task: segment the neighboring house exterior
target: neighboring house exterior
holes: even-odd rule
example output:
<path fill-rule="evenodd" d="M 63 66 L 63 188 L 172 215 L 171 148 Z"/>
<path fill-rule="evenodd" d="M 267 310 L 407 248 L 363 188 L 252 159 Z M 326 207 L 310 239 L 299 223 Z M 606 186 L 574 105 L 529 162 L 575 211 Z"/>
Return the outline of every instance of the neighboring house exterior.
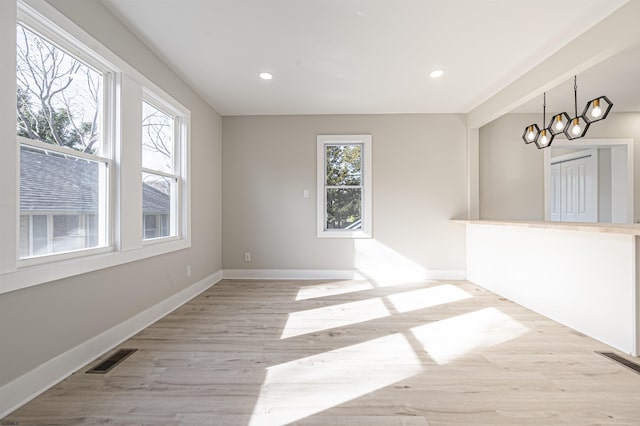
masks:
<path fill-rule="evenodd" d="M 99 187 L 99 164 L 69 156 L 22 147 L 21 151 L 20 174 L 20 234 L 19 253 L 21 258 L 43 255 L 48 253 L 69 251 L 99 246 L 99 229 L 98 212 L 100 200 Z M 144 234 L 145 238 L 153 238 L 168 234 L 169 214 L 169 195 L 143 183 L 143 196 Z"/>
<path fill-rule="evenodd" d="M 168 194 L 157 189 L 150 185 L 142 182 L 143 212 L 143 226 L 144 238 L 147 239 L 170 236 L 170 198 Z"/>

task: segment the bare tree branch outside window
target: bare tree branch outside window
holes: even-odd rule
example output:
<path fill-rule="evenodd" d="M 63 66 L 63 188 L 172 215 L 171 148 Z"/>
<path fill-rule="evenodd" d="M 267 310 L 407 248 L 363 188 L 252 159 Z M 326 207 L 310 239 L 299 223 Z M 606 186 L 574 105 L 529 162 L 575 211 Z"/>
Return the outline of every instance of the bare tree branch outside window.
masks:
<path fill-rule="evenodd" d="M 102 88 L 102 74 L 53 44 L 21 25 L 17 25 L 16 64 L 17 90 L 17 135 L 91 154 L 97 154 L 99 150 L 100 130 L 100 108 Z"/>
<path fill-rule="evenodd" d="M 145 239 L 169 236 L 171 231 L 169 224 L 171 220 L 171 206 L 173 202 L 172 189 L 177 183 L 176 177 L 165 176 L 174 174 L 174 117 L 159 109 L 148 102 L 143 101 L 142 106 L 142 165 L 144 169 L 142 175 L 143 191 L 143 235 Z"/>
<path fill-rule="evenodd" d="M 143 163 L 143 167 L 168 173 L 173 173 L 173 144 L 174 120 L 171 116 L 152 105 L 143 101 L 142 135 Z"/>
<path fill-rule="evenodd" d="M 61 154 L 59 150 L 50 150 L 37 144 L 20 142 L 20 219 L 19 248 L 20 258 L 25 258 L 86 249 L 106 243 L 105 226 L 100 225 L 106 212 L 106 204 L 99 201 L 109 185 L 98 177 L 107 167 L 107 162 L 78 157 L 79 152 L 91 155 L 102 155 L 101 126 L 103 74 L 55 44 L 19 23 L 16 30 L 16 135 L 30 140 L 68 149 L 68 154 Z"/>

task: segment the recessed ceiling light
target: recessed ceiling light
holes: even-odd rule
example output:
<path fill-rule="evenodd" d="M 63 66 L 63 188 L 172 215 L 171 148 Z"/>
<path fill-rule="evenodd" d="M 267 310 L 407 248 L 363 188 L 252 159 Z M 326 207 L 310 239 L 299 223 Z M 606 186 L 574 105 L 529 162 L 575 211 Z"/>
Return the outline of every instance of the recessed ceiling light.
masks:
<path fill-rule="evenodd" d="M 444 70 L 440 69 L 435 69 L 437 70 L 433 70 L 429 75 L 430 77 L 435 79 L 436 78 L 442 77 L 444 74 Z"/>
<path fill-rule="evenodd" d="M 271 73 L 267 72 L 261 72 L 259 75 L 260 78 L 264 80 L 270 80 L 274 77 L 273 76 Z"/>

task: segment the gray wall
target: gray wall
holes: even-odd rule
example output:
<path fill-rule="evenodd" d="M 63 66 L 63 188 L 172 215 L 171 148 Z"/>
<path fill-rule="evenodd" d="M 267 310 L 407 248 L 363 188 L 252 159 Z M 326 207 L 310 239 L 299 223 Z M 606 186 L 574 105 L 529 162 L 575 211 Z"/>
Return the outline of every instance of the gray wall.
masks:
<path fill-rule="evenodd" d="M 480 130 L 479 168 L 480 174 L 480 219 L 517 220 L 544 220 L 544 207 L 543 152 L 531 144 L 525 145 L 521 138 L 525 126 L 536 120 L 536 115 L 508 114 L 484 126 Z"/>
<path fill-rule="evenodd" d="M 526 146 L 521 139 L 525 126 L 531 123 L 540 121 L 540 114 L 508 114 L 480 128 L 480 218 L 488 219 L 544 220 L 544 154 L 532 144 Z M 640 145 L 640 113 L 612 113 L 605 120 L 592 124 L 588 131 L 587 138 L 597 139 L 616 138 L 627 138 L 634 139 L 634 213 L 635 221 L 640 220 Z"/>
<path fill-rule="evenodd" d="M 0 295 L 0 360 L 0 386 L 24 374 L 48 360 L 76 346 L 165 299 L 175 293 L 221 269 L 221 117 L 153 54 L 97 0 L 48 0 L 51 4 L 191 110 L 192 130 L 192 162 L 191 166 L 192 190 L 192 248 L 103 270 Z M 192 264 L 192 278 L 185 278 L 185 266 Z"/>
<path fill-rule="evenodd" d="M 223 269 L 361 269 L 364 257 L 378 256 L 380 263 L 407 262 L 427 270 L 461 270 L 465 268 L 464 226 L 447 223 L 450 218 L 466 214 L 466 130 L 464 116 L 454 115 L 406 115 L 223 117 Z M 372 134 L 373 164 L 373 240 L 316 239 L 316 134 Z M 244 252 L 252 252 L 252 262 L 244 262 Z M 305 188 L 311 193 L 308 199 L 302 198 Z"/>

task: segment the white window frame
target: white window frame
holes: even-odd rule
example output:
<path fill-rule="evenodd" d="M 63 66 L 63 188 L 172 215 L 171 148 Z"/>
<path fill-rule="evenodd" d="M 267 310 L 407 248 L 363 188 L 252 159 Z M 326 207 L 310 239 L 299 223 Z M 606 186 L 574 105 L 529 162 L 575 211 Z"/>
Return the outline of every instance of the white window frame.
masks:
<path fill-rule="evenodd" d="M 0 138 L 16 141 L 0 160 L 0 173 L 11 197 L 0 211 L 0 229 L 4 235 L 14 235 L 15 239 L 0 239 L 0 294 L 54 281 L 69 277 L 169 253 L 191 247 L 190 174 L 190 111 L 153 82 L 95 39 L 45 0 L 18 0 L 15 4 L 17 14 L 12 17 L 3 16 L 1 22 L 13 21 L 15 33 L 16 16 L 24 23 L 28 19 L 36 23 L 38 32 L 50 39 L 64 38 L 83 53 L 77 57 L 83 61 L 99 59 L 114 70 L 112 94 L 106 107 L 113 112 L 110 123 L 105 122 L 103 126 L 104 137 L 114 142 L 106 158 L 112 163 L 108 173 L 111 185 L 109 212 L 110 229 L 108 236 L 110 244 L 106 247 L 49 255 L 38 258 L 19 259 L 20 208 L 19 203 L 19 174 L 20 144 L 15 133 L 15 75 L 11 77 L 11 66 L 0 67 L 0 93 L 6 94 L 0 100 L 0 111 L 5 112 L 0 118 Z M 179 128 L 181 141 L 180 152 L 180 195 L 177 205 L 180 222 L 176 237 L 143 242 L 142 223 L 141 148 L 141 102 L 146 89 L 180 112 L 181 120 Z M 0 54 L 0 60 L 10 63 L 15 60 L 15 38 L 4 41 Z M 46 144 L 45 149 L 57 148 Z M 30 21 L 27 26 L 36 29 Z M 26 138 L 28 144 L 34 143 Z M 82 153 L 70 152 L 75 155 Z"/>
<path fill-rule="evenodd" d="M 172 173 L 169 173 L 149 168 L 141 167 L 142 172 L 176 180 L 176 185 L 172 187 L 170 212 L 169 215 L 169 236 L 152 238 L 148 239 L 144 238 L 144 228 L 143 231 L 143 244 L 151 244 L 180 238 L 186 231 L 183 225 L 184 209 L 180 207 L 183 205 L 186 177 L 183 172 L 187 168 L 187 164 L 182 160 L 186 157 L 185 140 L 187 136 L 186 117 L 188 113 L 184 108 L 169 97 L 160 95 L 147 87 L 143 88 L 143 96 L 142 101 L 147 103 L 173 118 L 173 144 Z"/>
<path fill-rule="evenodd" d="M 57 153 L 70 157 L 80 158 L 104 164 L 105 169 L 99 173 L 99 209 L 102 213 L 98 215 L 100 232 L 98 247 L 94 247 L 57 253 L 51 253 L 33 257 L 19 258 L 19 247 L 18 250 L 17 267 L 21 268 L 109 252 L 113 250 L 113 234 L 114 214 L 113 205 L 114 193 L 113 188 L 114 184 L 113 169 L 114 137 L 113 132 L 116 112 L 115 103 L 116 67 L 89 48 L 78 41 L 72 34 L 60 29 L 50 21 L 22 2 L 18 2 L 18 12 L 16 24 L 21 24 L 37 36 L 44 39 L 65 52 L 72 55 L 88 66 L 102 73 L 102 103 L 100 107 L 100 147 L 99 154 L 89 154 L 23 137 L 16 136 L 19 152 L 22 145 L 34 148 Z M 21 203 L 18 197 L 18 210 Z"/>
<path fill-rule="evenodd" d="M 367 134 L 358 135 L 317 135 L 317 237 L 322 238 L 373 238 L 372 227 L 372 136 Z M 358 144 L 362 146 L 361 180 L 362 196 L 361 206 L 362 212 L 362 228 L 357 230 L 337 229 L 326 229 L 326 145 L 340 145 L 350 145 Z"/>

